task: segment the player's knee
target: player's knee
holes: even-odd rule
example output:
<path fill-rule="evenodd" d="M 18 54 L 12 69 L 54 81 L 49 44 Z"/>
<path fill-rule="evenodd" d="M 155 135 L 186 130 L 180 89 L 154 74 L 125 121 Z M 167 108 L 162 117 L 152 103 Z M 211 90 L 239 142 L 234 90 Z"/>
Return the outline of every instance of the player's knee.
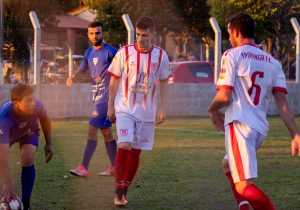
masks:
<path fill-rule="evenodd" d="M 98 128 L 97 128 L 93 126 L 89 126 L 88 131 L 88 138 L 91 139 L 97 139 L 97 136 Z"/>
<path fill-rule="evenodd" d="M 132 146 L 130 142 L 122 142 L 118 144 L 118 148 L 125 150 L 131 150 Z"/>
<path fill-rule="evenodd" d="M 36 155 L 27 153 L 26 154 L 22 154 L 21 157 L 21 164 L 23 167 L 27 167 L 33 165 L 34 163 L 34 156 Z"/>
<path fill-rule="evenodd" d="M 109 142 L 113 140 L 112 133 L 110 129 L 108 128 L 104 128 L 106 129 L 102 129 L 101 131 L 105 142 Z"/>
<path fill-rule="evenodd" d="M 240 194 L 242 194 L 247 185 L 252 184 L 254 183 L 254 179 L 248 179 L 244 181 L 242 181 L 235 183 L 236 191 Z"/>
<path fill-rule="evenodd" d="M 242 194 L 246 186 L 246 184 L 242 184 L 236 183 L 235 185 L 236 191 L 240 194 Z"/>

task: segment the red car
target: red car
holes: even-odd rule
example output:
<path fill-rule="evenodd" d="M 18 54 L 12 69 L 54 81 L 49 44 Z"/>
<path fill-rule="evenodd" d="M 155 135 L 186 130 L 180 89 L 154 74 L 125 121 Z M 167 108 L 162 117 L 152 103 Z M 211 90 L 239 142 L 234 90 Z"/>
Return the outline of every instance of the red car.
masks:
<path fill-rule="evenodd" d="M 169 79 L 169 83 L 214 83 L 214 67 L 213 62 L 193 61 L 184 61 L 180 62 L 170 62 L 169 65 L 172 75 Z"/>

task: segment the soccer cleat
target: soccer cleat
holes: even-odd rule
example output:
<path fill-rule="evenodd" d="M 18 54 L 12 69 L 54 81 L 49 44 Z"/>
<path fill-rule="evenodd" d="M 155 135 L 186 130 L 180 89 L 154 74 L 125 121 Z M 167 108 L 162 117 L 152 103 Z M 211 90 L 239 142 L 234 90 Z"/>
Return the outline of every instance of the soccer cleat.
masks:
<path fill-rule="evenodd" d="M 77 176 L 83 177 L 87 177 L 89 173 L 89 171 L 85 169 L 86 168 L 82 165 L 77 168 L 73 170 L 68 171 L 70 172 L 70 174 Z"/>
<path fill-rule="evenodd" d="M 116 195 L 114 199 L 114 205 L 117 206 L 122 207 L 126 205 L 128 203 L 127 200 L 126 200 L 124 195 L 123 194 L 122 199 L 118 199 L 120 198 Z"/>
<path fill-rule="evenodd" d="M 98 175 L 103 176 L 114 176 L 115 174 L 115 170 L 114 166 L 110 166 L 110 167 L 105 170 L 105 171 L 98 173 Z"/>

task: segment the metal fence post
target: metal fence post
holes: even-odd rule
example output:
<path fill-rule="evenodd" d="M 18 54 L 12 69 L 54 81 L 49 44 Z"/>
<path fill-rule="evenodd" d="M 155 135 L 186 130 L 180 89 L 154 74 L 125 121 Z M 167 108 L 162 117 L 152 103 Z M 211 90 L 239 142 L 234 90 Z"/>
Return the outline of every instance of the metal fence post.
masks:
<path fill-rule="evenodd" d="M 216 19 L 213 17 L 212 16 L 209 20 L 210 23 L 214 31 L 215 35 L 215 41 L 214 58 L 214 81 L 216 85 L 217 81 L 219 73 L 221 61 L 221 31 Z"/>
<path fill-rule="evenodd" d="M 36 94 L 37 98 L 40 98 L 40 65 L 41 59 L 40 52 L 41 34 L 41 28 L 36 14 L 34 11 L 30 11 L 29 15 L 33 26 L 34 28 L 34 75 L 33 84 L 36 85 Z"/>
<path fill-rule="evenodd" d="M 127 14 L 123 14 L 122 17 L 124 23 L 126 27 L 128 34 L 128 44 L 130 44 L 134 43 L 134 28 L 130 19 L 129 15 Z"/>
<path fill-rule="evenodd" d="M 73 52 L 71 47 L 67 42 L 66 45 L 68 49 L 68 77 L 71 77 L 73 72 Z"/>
<path fill-rule="evenodd" d="M 300 27 L 298 22 L 296 18 L 291 18 L 291 20 L 290 20 L 293 27 L 296 33 L 295 42 L 296 40 L 296 54 L 295 52 L 296 58 L 296 66 L 295 73 L 296 81 L 297 85 L 299 82 L 299 78 L 300 64 Z"/>

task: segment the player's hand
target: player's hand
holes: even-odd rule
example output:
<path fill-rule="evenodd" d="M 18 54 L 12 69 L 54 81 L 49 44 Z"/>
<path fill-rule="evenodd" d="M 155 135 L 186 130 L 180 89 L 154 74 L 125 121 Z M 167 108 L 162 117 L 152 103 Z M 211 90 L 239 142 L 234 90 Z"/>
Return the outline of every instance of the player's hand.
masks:
<path fill-rule="evenodd" d="M 300 137 L 299 135 L 295 135 L 295 136 L 292 140 L 291 144 L 291 148 L 292 156 L 296 156 L 296 155 L 300 156 Z"/>
<path fill-rule="evenodd" d="M 212 122 L 218 131 L 223 131 L 223 132 L 225 131 L 224 126 L 224 120 L 225 116 L 224 113 L 219 110 L 213 112 L 209 112 L 209 116 Z"/>
<path fill-rule="evenodd" d="M 69 87 L 71 87 L 73 83 L 73 79 L 74 78 L 70 77 L 66 80 L 66 85 Z"/>
<path fill-rule="evenodd" d="M 98 77 L 93 80 L 98 84 L 99 84 L 105 80 L 100 77 Z"/>
<path fill-rule="evenodd" d="M 13 186 L 9 184 L 4 184 L 2 191 L 1 198 L 3 199 L 0 201 L 5 202 L 10 202 L 12 198 L 13 199 L 16 199 L 17 195 L 16 197 L 16 192 Z"/>
<path fill-rule="evenodd" d="M 52 145 L 50 144 L 46 144 L 44 149 L 45 153 L 45 162 L 47 163 L 52 159 L 53 153 Z"/>
<path fill-rule="evenodd" d="M 116 121 L 115 110 L 113 106 L 108 106 L 107 116 L 109 120 L 111 123 L 115 123 Z"/>
<path fill-rule="evenodd" d="M 166 116 L 166 113 L 163 111 L 158 111 L 157 116 L 156 114 L 156 119 L 155 123 L 158 124 L 162 123 L 164 120 Z"/>

